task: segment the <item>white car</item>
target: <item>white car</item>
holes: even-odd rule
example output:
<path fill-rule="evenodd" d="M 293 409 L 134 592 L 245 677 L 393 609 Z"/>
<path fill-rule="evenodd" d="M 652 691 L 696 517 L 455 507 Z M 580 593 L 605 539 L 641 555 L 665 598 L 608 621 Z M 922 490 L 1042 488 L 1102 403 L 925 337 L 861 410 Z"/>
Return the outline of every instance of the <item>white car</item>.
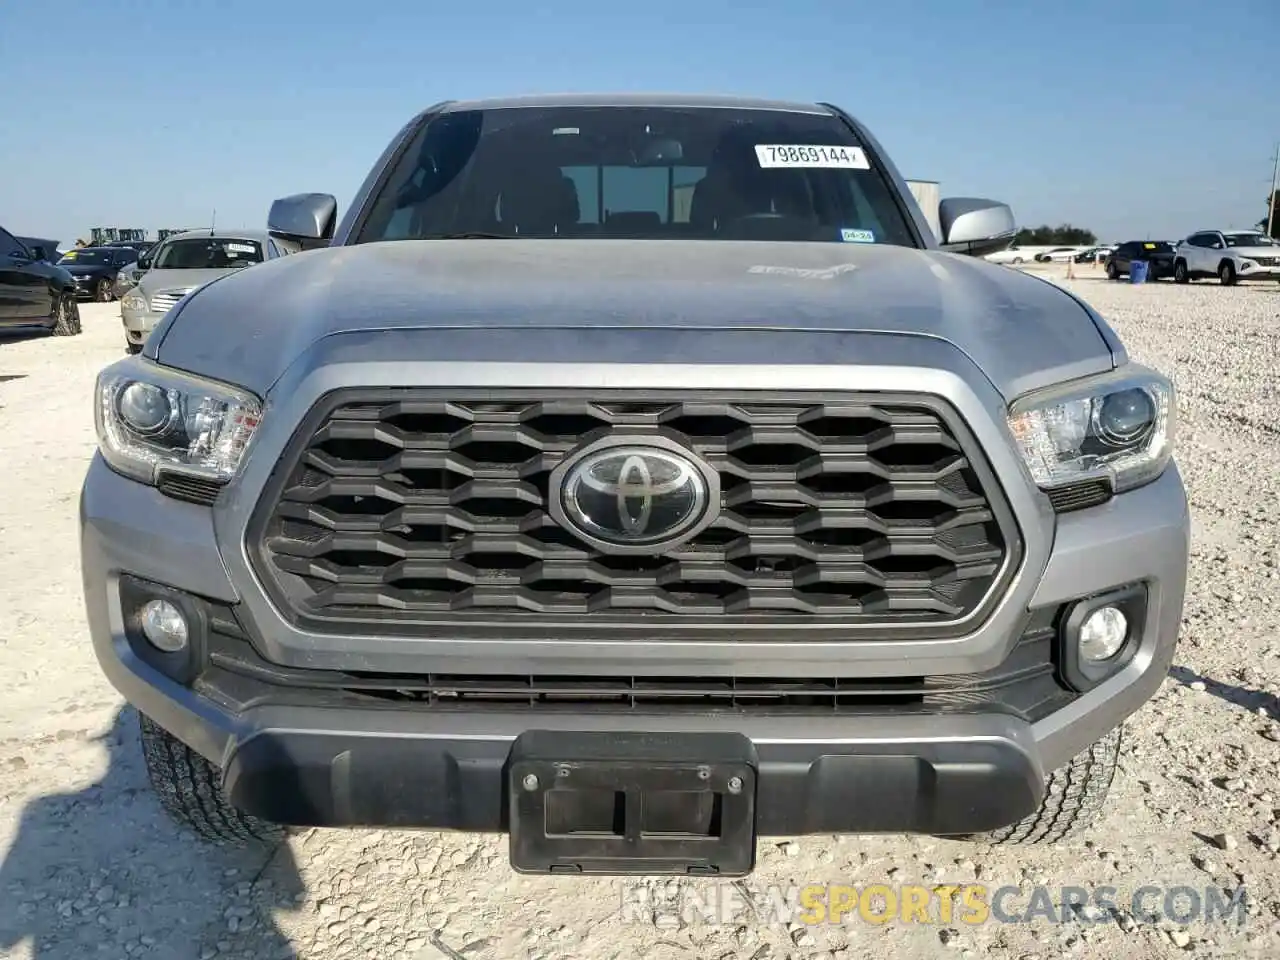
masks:
<path fill-rule="evenodd" d="M 1038 245 L 1029 247 L 1025 245 L 1020 245 L 1015 243 L 1004 249 L 988 254 L 983 258 L 989 262 L 1003 264 L 1020 264 L 1034 261 L 1037 255 L 1047 248 Z"/>
<path fill-rule="evenodd" d="M 1054 248 L 1046 252 L 1039 255 L 1036 259 L 1042 262 L 1065 262 L 1073 259 L 1081 252 L 1089 248 L 1086 247 L 1076 246 L 1074 247 L 1062 247 Z"/>
<path fill-rule="evenodd" d="M 1256 230 L 1239 231 L 1202 231 L 1193 234 L 1178 244 L 1175 251 L 1174 278 L 1177 283 L 1186 283 L 1193 279 L 1216 276 L 1222 285 L 1232 285 L 1241 280 L 1280 280 L 1280 243 Z"/>

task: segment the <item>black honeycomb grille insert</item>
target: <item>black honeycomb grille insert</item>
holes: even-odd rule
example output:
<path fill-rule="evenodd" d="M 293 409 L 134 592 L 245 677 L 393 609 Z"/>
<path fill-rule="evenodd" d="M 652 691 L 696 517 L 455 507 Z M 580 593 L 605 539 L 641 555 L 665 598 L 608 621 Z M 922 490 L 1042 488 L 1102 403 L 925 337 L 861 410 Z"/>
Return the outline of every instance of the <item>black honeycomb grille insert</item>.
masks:
<path fill-rule="evenodd" d="M 250 527 L 251 557 L 271 595 L 286 614 L 320 629 L 341 629 L 359 621 L 393 625 L 501 623 L 506 635 L 520 635 L 520 623 L 657 629 L 736 620 L 744 624 L 927 627 L 931 635 L 979 614 L 1018 560 L 1019 544 L 1007 507 L 973 440 L 949 409 L 917 395 L 666 395 L 650 392 L 441 391 L 410 389 L 334 393 L 318 404 L 279 463 Z M 553 522 L 548 512 L 548 475 L 565 456 L 587 442 L 607 436 L 666 436 L 684 444 L 720 472 L 723 504 L 719 519 L 691 541 L 659 555 L 617 556 L 599 553 Z"/>

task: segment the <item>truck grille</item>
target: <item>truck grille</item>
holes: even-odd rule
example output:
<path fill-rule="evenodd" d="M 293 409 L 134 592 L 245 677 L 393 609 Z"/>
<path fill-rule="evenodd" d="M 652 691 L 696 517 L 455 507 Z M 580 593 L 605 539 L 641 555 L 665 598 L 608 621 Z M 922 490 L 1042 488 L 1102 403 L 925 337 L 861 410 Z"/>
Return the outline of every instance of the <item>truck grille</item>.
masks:
<path fill-rule="evenodd" d="M 297 623 L 332 631 L 373 623 L 380 632 L 440 631 L 459 638 L 473 628 L 496 636 L 569 638 L 573 629 L 621 631 L 653 638 L 707 625 L 752 627 L 922 630 L 932 637 L 966 627 L 995 600 L 1021 554 L 1010 511 L 971 435 L 948 407 L 922 396 L 725 394 L 397 389 L 332 393 L 313 409 L 276 468 L 249 528 L 250 560 L 277 606 Z M 717 520 L 692 540 L 658 555 L 620 556 L 600 553 L 554 522 L 548 511 L 548 475 L 569 453 L 602 436 L 649 437 L 661 435 L 685 445 L 720 473 L 722 507 Z"/>
<path fill-rule="evenodd" d="M 153 313 L 164 313 L 168 311 L 180 301 L 185 295 L 185 291 L 173 291 L 153 294 L 150 299 L 150 307 Z"/>
<path fill-rule="evenodd" d="M 416 710 L 453 710 L 482 712 L 661 713 L 809 714 L 894 712 L 934 715 L 939 713 L 1002 712 L 1033 722 L 1069 704 L 1076 695 L 1056 679 L 1054 649 L 1063 610 L 1055 607 L 1031 611 L 1010 654 L 1000 665 L 980 673 L 926 676 L 856 677 L 694 677 L 613 675 L 418 674 L 351 672 L 284 667 L 264 660 L 251 643 L 232 609 L 210 604 L 209 664 L 197 684 L 198 690 L 238 709 L 263 703 L 303 706 L 321 699 L 332 706 L 335 695 L 354 707 L 379 703 L 412 704 Z"/>

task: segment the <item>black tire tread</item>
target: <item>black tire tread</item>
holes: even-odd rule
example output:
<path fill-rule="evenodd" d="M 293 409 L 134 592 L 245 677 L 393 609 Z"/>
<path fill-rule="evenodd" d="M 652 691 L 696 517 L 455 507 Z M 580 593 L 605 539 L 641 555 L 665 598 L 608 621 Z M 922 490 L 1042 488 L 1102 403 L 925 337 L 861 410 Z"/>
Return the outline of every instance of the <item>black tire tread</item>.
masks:
<path fill-rule="evenodd" d="M 207 841 L 238 846 L 275 845 L 284 840 L 287 832 L 283 827 L 258 819 L 235 808 L 226 798 L 221 787 L 219 771 L 208 761 L 143 714 L 139 713 L 142 749 L 150 782 L 163 808 L 176 821 Z"/>
<path fill-rule="evenodd" d="M 1118 727 L 1072 758 L 1070 762 L 1052 772 L 1046 779 L 1044 800 L 1038 810 L 1008 827 L 981 834 L 968 835 L 965 839 L 1001 845 L 1053 844 L 1079 834 L 1089 827 L 1102 812 L 1116 770 L 1123 735 L 1122 728 Z"/>
<path fill-rule="evenodd" d="M 55 320 L 52 330 L 52 336 L 73 336 L 82 333 L 82 326 L 78 306 L 73 294 L 63 294 L 59 301 L 55 302 Z"/>

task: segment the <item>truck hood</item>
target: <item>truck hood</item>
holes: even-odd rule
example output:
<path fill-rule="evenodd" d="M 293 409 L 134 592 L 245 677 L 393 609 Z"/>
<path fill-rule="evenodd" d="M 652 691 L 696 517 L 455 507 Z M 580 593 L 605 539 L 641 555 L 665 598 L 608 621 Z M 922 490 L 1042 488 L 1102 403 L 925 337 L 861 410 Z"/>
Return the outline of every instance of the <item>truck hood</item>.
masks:
<path fill-rule="evenodd" d="M 118 269 L 114 264 L 83 264 L 72 262 L 58 265 L 74 276 L 86 276 L 103 275 L 114 272 Z"/>
<path fill-rule="evenodd" d="M 387 242 L 321 249 L 277 259 L 209 284 L 167 319 L 152 339 L 160 362 L 263 393 L 317 341 L 337 334 L 380 330 L 495 329 L 495 342 L 538 330 L 645 328 L 723 330 L 728 335 L 763 329 L 813 334 L 862 332 L 927 337 L 946 341 L 971 359 L 1006 398 L 1048 384 L 1113 368 L 1115 361 L 1100 318 L 1054 284 L 975 258 L 900 247 L 856 244 L 681 241 L 467 239 Z M 149 273 L 141 284 L 159 289 L 161 278 Z M 856 362 L 855 357 L 831 356 L 831 363 Z"/>
<path fill-rule="evenodd" d="M 1259 257 L 1275 257 L 1280 256 L 1280 246 L 1257 245 L 1257 246 L 1238 247 L 1230 248 L 1231 252 L 1243 258 L 1252 259 Z"/>
<path fill-rule="evenodd" d="M 147 295 L 164 291 L 188 290 L 249 268 L 242 267 L 225 269 L 154 269 L 147 271 L 138 286 L 141 292 Z"/>

